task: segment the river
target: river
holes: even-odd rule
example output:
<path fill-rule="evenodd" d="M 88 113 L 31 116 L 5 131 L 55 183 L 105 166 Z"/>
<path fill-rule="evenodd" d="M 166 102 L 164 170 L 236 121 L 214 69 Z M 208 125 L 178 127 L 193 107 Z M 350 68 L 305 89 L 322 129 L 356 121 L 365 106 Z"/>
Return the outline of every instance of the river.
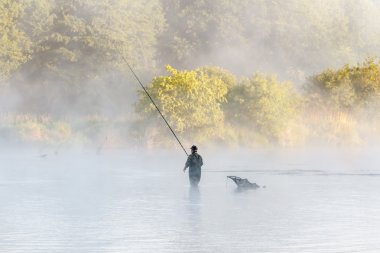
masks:
<path fill-rule="evenodd" d="M 190 190 L 187 175 L 182 172 L 185 156 L 180 152 L 169 152 L 105 151 L 98 155 L 94 152 L 77 151 L 41 154 L 41 152 L 26 150 L 4 150 L 0 156 L 0 252 L 12 253 L 21 252 L 35 253 L 76 252 L 294 252 L 380 252 L 380 160 L 377 149 L 350 151 L 346 152 L 322 150 L 301 151 L 221 152 L 217 154 L 202 154 L 205 163 L 199 190 Z M 226 178 L 227 174 L 239 176 L 266 187 L 255 190 L 238 191 L 234 183 Z"/>

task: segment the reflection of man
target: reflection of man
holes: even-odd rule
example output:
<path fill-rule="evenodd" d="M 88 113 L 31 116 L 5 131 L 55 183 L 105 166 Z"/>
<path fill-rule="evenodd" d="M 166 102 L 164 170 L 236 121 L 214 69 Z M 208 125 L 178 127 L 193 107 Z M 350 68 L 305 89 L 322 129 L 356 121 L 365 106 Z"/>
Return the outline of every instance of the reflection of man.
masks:
<path fill-rule="evenodd" d="M 184 173 L 189 166 L 189 178 L 191 186 L 198 186 L 201 176 L 201 166 L 203 165 L 203 161 L 201 156 L 197 153 L 197 148 L 194 144 L 191 148 L 191 154 L 189 155 L 184 168 L 183 171 L 184 171 Z"/>

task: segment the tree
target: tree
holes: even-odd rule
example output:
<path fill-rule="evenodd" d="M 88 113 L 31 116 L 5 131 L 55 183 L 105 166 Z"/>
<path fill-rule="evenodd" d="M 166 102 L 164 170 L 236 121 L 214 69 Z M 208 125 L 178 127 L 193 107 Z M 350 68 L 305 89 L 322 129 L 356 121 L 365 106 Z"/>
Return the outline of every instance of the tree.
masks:
<path fill-rule="evenodd" d="M 23 21 L 24 25 L 33 44 L 33 51 L 30 59 L 11 80 L 15 89 L 24 94 L 25 109 L 29 111 L 64 113 L 74 110 L 78 113 L 94 113 L 103 109 L 105 101 L 119 102 L 117 108 L 127 107 L 124 94 L 131 98 L 130 93 L 135 90 L 125 85 L 126 80 L 123 73 L 126 69 L 125 59 L 141 73 L 153 73 L 155 68 L 156 40 L 157 34 L 162 30 L 164 23 L 159 1 L 155 0 L 134 1 L 128 0 L 117 1 L 113 0 L 102 1 L 62 0 L 47 1 L 43 0 L 30 0 L 30 7 L 26 10 L 27 14 Z M 116 100 L 114 96 L 120 96 Z M 28 89 L 28 93 L 23 92 Z"/>
<path fill-rule="evenodd" d="M 349 0 L 314 1 L 306 0 L 268 1 L 228 0 L 212 1 L 196 0 L 192 1 L 184 0 L 161 0 L 166 15 L 167 23 L 167 30 L 159 36 L 160 59 L 164 64 L 168 63 L 181 68 L 195 68 L 201 64 L 209 64 L 218 65 L 231 70 L 238 74 L 246 75 L 254 69 L 265 72 L 275 72 L 280 76 L 303 82 L 305 77 L 330 66 L 337 67 L 346 63 L 355 63 L 370 55 L 376 54 L 380 48 L 380 44 L 377 39 L 380 33 L 380 23 L 376 21 L 380 13 L 380 6 L 376 1 L 370 0 L 357 1 Z"/>
<path fill-rule="evenodd" d="M 309 82 L 307 83 L 306 90 L 311 99 L 310 102 L 322 107 L 321 103 L 333 109 L 346 110 L 352 112 L 370 104 L 379 99 L 378 98 L 380 93 L 380 64 L 373 59 L 369 59 L 361 64 L 354 66 L 346 65 L 342 68 L 337 70 L 328 69 L 310 78 Z"/>
<path fill-rule="evenodd" d="M 170 66 L 166 66 L 170 76 L 161 76 L 154 78 L 152 82 L 147 89 L 150 94 L 172 127 L 182 136 L 190 138 L 194 141 L 199 141 L 223 139 L 223 132 L 224 114 L 220 105 L 225 102 L 225 100 L 231 76 L 225 71 L 221 69 L 209 67 L 188 71 L 180 71 Z M 136 107 L 138 113 L 142 115 L 145 120 L 151 122 L 155 118 L 161 121 L 155 109 L 145 94 L 141 92 L 139 101 Z M 160 130 L 161 136 L 168 136 Z M 163 122 L 158 122 L 161 126 Z M 219 78 L 222 76 L 227 78 Z"/>
<path fill-rule="evenodd" d="M 183 0 L 170 0 L 168 1 L 161 1 L 166 16 L 167 24 L 167 29 L 159 36 L 160 40 L 159 46 L 160 50 L 160 61 L 166 64 L 170 64 L 184 68 L 194 68 L 205 62 L 208 55 L 215 50 L 228 44 L 238 44 L 245 39 L 242 35 L 243 27 L 239 19 L 241 12 L 247 5 L 249 1 L 243 0 L 238 3 L 230 0 L 211 1 L 197 0 L 193 1 Z M 216 63 L 209 56 L 207 64 Z M 225 62 L 218 62 L 220 65 Z"/>
<path fill-rule="evenodd" d="M 9 77 L 14 71 L 18 69 L 20 65 L 27 61 L 29 57 L 31 44 L 30 40 L 22 30 L 19 26 L 24 15 L 24 11 L 26 7 L 26 3 L 13 0 L 2 0 L 0 3 L 0 81 L 1 81 Z"/>
<path fill-rule="evenodd" d="M 261 74 L 257 74 L 249 78 L 245 79 L 238 85 L 232 88 L 227 97 L 228 102 L 225 106 L 226 118 L 233 127 L 250 129 L 249 131 L 257 132 L 256 136 L 263 135 L 268 141 L 279 141 L 281 134 L 283 134 L 291 121 L 295 119 L 299 112 L 299 106 L 301 102 L 299 95 L 295 91 L 291 82 L 279 82 L 275 76 L 268 76 Z M 250 140 L 254 142 L 258 140 Z"/>

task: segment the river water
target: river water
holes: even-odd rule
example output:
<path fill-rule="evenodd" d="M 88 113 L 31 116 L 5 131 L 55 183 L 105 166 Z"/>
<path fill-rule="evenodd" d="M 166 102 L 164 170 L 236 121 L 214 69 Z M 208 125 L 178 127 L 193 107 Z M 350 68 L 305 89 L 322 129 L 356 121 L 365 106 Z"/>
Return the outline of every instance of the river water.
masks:
<path fill-rule="evenodd" d="M 42 155 L 34 151 L 2 151 L 0 158 L 0 252 L 12 253 L 21 252 L 111 252 L 295 252 L 380 252 L 380 161 L 378 150 L 341 152 L 331 151 L 274 151 L 203 154 L 205 164 L 199 190 L 190 190 L 187 175 L 182 172 L 185 157 L 179 152 L 142 153 L 127 151 L 104 152 L 98 156 L 93 152 L 64 152 Z M 234 183 L 226 178 L 229 174 L 247 178 L 266 188 L 238 192 Z"/>

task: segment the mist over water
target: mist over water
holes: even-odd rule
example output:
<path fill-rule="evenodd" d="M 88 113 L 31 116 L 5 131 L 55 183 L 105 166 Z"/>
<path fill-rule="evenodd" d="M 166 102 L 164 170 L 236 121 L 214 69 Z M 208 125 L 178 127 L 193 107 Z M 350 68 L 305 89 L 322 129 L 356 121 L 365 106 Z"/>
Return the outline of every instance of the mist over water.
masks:
<path fill-rule="evenodd" d="M 117 1 L 75 0 L 42 0 L 6 1 L 0 3 L 0 253 L 117 252 L 311 252 L 380 252 L 380 196 L 379 192 L 380 168 L 379 148 L 380 132 L 380 59 L 380 0 L 295 0 L 277 1 L 223 0 L 215 1 L 193 0 L 121 0 Z M 190 189 L 187 173 L 182 172 L 186 157 L 126 64 L 132 66 L 185 147 L 198 144 L 204 164 L 199 189 Z M 227 176 L 239 176 L 261 186 L 258 190 L 241 191 Z"/>
<path fill-rule="evenodd" d="M 234 251 L 247 252 L 377 252 L 380 247 L 378 236 L 380 225 L 380 198 L 377 192 L 380 173 L 379 167 L 378 148 L 364 152 L 323 150 L 317 153 L 305 151 L 246 151 L 223 153 L 201 152 L 205 163 L 199 190 L 190 190 L 187 174 L 182 173 L 185 157 L 179 152 L 157 152 L 105 151 L 101 156 L 88 151 L 66 152 L 41 158 L 33 150 L 3 151 L 0 156 L 0 198 L 2 202 L 0 209 L 0 252 L 230 252 Z M 236 175 L 266 187 L 248 191 L 238 191 L 234 183 L 226 179 L 226 175 Z"/>
<path fill-rule="evenodd" d="M 0 1 L 0 145 L 72 147 L 105 146 L 115 148 L 170 146 L 171 138 L 161 120 L 127 66 L 131 65 L 181 139 L 204 144 L 213 143 L 242 147 L 297 146 L 317 144 L 358 146 L 367 144 L 379 136 L 380 122 L 377 110 L 372 109 L 379 104 L 380 63 L 377 58 L 380 47 L 380 2 L 373 0 L 354 1 L 350 0 L 311 1 L 307 0 L 269 1 L 227 0 L 215 1 L 193 0 L 146 0 L 100 1 L 28 0 L 28 1 Z"/>

